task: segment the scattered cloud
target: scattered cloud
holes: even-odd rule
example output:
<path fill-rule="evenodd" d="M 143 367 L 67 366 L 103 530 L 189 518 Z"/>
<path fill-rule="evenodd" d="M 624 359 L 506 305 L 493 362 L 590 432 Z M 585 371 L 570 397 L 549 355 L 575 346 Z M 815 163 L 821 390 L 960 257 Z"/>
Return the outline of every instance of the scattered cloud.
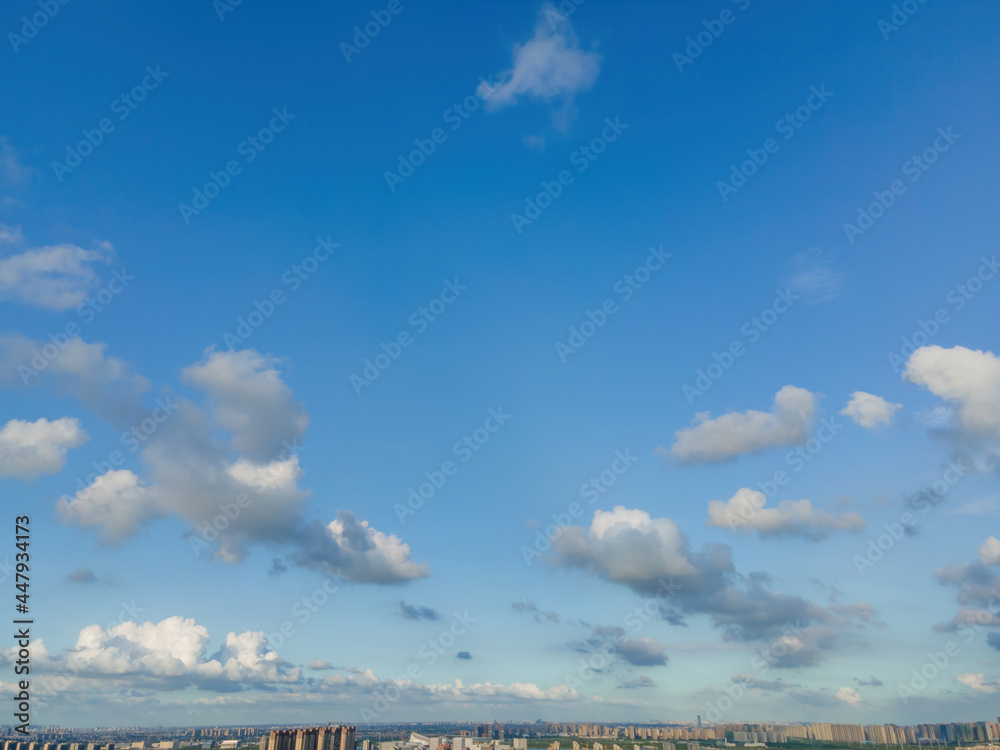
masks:
<path fill-rule="evenodd" d="M 627 663 L 636 666 L 664 666 L 670 661 L 665 652 L 665 645 L 649 637 L 635 638 L 626 637 L 624 629 L 618 626 L 599 626 L 594 626 L 591 634 L 585 641 L 570 643 L 570 647 L 584 654 L 613 648 L 615 655 Z"/>
<path fill-rule="evenodd" d="M 939 346 L 926 346 L 918 349 L 910 356 L 903 374 L 904 378 L 930 391 L 956 408 L 959 425 L 970 434 L 1000 440 L 1000 359 L 990 351 L 973 350 L 959 346 L 946 349 Z"/>
<path fill-rule="evenodd" d="M 848 417 L 857 424 L 867 429 L 874 429 L 880 425 L 886 426 L 890 425 L 894 415 L 903 405 L 890 403 L 881 397 L 861 391 L 852 393 L 846 406 L 838 413 Z"/>
<path fill-rule="evenodd" d="M 994 536 L 989 536 L 978 549 L 980 562 L 984 565 L 992 565 L 1000 563 L 1000 541 Z"/>
<path fill-rule="evenodd" d="M 456 658 L 462 660 L 471 660 L 472 656 L 470 652 L 466 651 L 460 651 L 456 653 Z"/>
<path fill-rule="evenodd" d="M 409 605 L 404 601 L 400 601 L 399 604 L 401 618 L 413 620 L 423 620 L 436 621 L 441 619 L 441 613 L 431 608 L 418 605 Z"/>
<path fill-rule="evenodd" d="M 324 660 L 312 659 L 307 662 L 306 667 L 311 670 L 320 671 L 327 671 L 337 669 L 331 662 Z"/>
<path fill-rule="evenodd" d="M 727 501 L 709 501 L 707 527 L 729 528 L 735 532 L 746 534 L 756 532 L 762 537 L 777 536 L 799 536 L 814 540 L 824 539 L 832 531 L 859 531 L 865 527 L 865 521 L 859 514 L 852 512 L 836 514 L 815 510 L 808 499 L 794 501 L 786 500 L 771 508 L 766 507 L 767 497 L 761 492 L 747 488 L 742 488 Z"/>
<path fill-rule="evenodd" d="M 617 686 L 620 689 L 643 689 L 656 687 L 655 683 L 649 676 L 640 676 Z"/>
<path fill-rule="evenodd" d="M 854 678 L 859 686 L 869 686 L 876 687 L 881 686 L 885 683 L 873 676 L 872 675 L 869 679 L 865 680 L 858 678 Z"/>
<path fill-rule="evenodd" d="M 713 419 L 708 412 L 697 413 L 693 425 L 675 432 L 676 440 L 669 453 L 681 463 L 717 462 L 779 446 L 800 444 L 810 437 L 815 421 L 817 396 L 807 390 L 786 384 L 775 396 L 772 411 L 768 412 L 756 411 L 732 412 Z M 666 450 L 662 448 L 658 451 L 665 454 Z"/>
<path fill-rule="evenodd" d="M 617 506 L 611 511 L 596 511 L 589 528 L 570 526 L 553 540 L 553 565 L 578 569 L 610 582 L 622 585 L 645 597 L 656 596 L 668 581 L 672 592 L 659 603 L 662 618 L 681 623 L 685 615 L 707 615 L 728 641 L 782 640 L 783 655 L 774 659 L 775 666 L 809 666 L 820 661 L 823 653 L 837 646 L 839 630 L 850 627 L 864 628 L 877 625 L 872 607 L 865 602 L 825 607 L 802 598 L 773 590 L 766 573 L 739 574 L 735 568 L 730 547 L 721 544 L 705 545 L 700 552 L 694 552 L 679 527 L 669 518 L 653 518 L 645 511 Z"/>
<path fill-rule="evenodd" d="M 956 676 L 955 681 L 959 684 L 966 686 L 974 691 L 986 694 L 993 694 L 997 692 L 1000 682 L 996 681 L 990 682 L 986 682 L 984 673 L 964 673 Z"/>
<path fill-rule="evenodd" d="M 88 440 L 89 436 L 82 428 L 77 419 L 65 417 L 52 421 L 43 418 L 33 422 L 14 419 L 7 422 L 0 430 L 0 477 L 12 476 L 24 479 L 33 479 L 42 474 L 55 474 L 63 469 L 69 449 L 78 447 Z"/>
<path fill-rule="evenodd" d="M 780 678 L 773 680 L 763 680 L 750 673 L 741 673 L 732 675 L 731 679 L 733 683 L 740 684 L 752 689 L 757 689 L 766 692 L 781 692 L 801 687 L 801 685 L 785 681 Z"/>
<path fill-rule="evenodd" d="M 58 311 L 74 308 L 85 302 L 89 292 L 98 286 L 99 278 L 95 270 L 96 264 L 108 265 L 114 258 L 114 251 L 110 243 L 100 242 L 91 251 L 72 244 L 62 244 L 29 248 L 16 253 L 0 253 L 0 301 L 12 301 L 43 309 Z M 20 245 L 23 241 L 19 227 L 12 228 L 0 224 L 0 244 Z"/>
<path fill-rule="evenodd" d="M 818 247 L 795 254 L 791 260 L 792 275 L 788 278 L 788 285 L 809 304 L 819 304 L 831 301 L 841 296 L 847 279 L 847 274 L 837 269 L 834 257 L 825 253 Z"/>
<path fill-rule="evenodd" d="M 856 706 L 860 705 L 862 701 L 860 696 L 857 692 L 855 688 L 849 687 L 841 687 L 836 692 L 835 697 L 839 700 L 852 706 Z"/>
<path fill-rule="evenodd" d="M 1000 510 L 1000 498 L 994 497 L 987 497 L 969 501 L 961 505 L 948 509 L 947 513 L 953 515 L 982 515 L 995 513 Z"/>
<path fill-rule="evenodd" d="M 517 103 L 524 99 L 545 103 L 559 101 L 563 103 L 563 108 L 557 115 L 557 126 L 565 127 L 572 114 L 572 102 L 575 95 L 592 88 L 600 72 L 601 57 L 597 52 L 582 49 L 569 21 L 557 11 L 551 3 L 546 3 L 540 12 L 533 36 L 528 42 L 514 46 L 512 67 L 498 76 L 499 83 L 490 91 L 485 83 L 479 93 L 485 98 L 487 108 L 495 111 Z"/>
<path fill-rule="evenodd" d="M 558 613 L 550 611 L 541 611 L 534 603 L 529 600 L 525 600 L 522 602 L 514 602 L 511 607 L 517 612 L 531 615 L 536 622 L 545 622 L 558 623 L 560 620 Z"/>
<path fill-rule="evenodd" d="M 73 583 L 89 585 L 98 583 L 99 580 L 95 573 L 90 569 L 85 567 L 82 567 L 71 573 L 66 578 L 67 581 Z"/>

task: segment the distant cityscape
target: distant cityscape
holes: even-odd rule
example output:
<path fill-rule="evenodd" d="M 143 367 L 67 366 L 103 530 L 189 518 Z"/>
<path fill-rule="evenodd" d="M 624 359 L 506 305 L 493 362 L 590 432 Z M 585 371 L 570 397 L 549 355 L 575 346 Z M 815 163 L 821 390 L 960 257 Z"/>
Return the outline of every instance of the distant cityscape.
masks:
<path fill-rule="evenodd" d="M 995 721 L 924 723 L 912 726 L 815 723 L 728 723 L 703 724 L 700 716 L 695 722 L 630 725 L 594 723 L 524 722 L 447 723 L 441 722 L 366 724 L 361 725 L 202 727 L 155 728 L 123 727 L 80 729 L 51 726 L 37 728 L 33 740 L 15 739 L 15 726 L 0 726 L 1 750 L 340 750 L 707 750 L 711 747 L 738 747 L 765 748 L 775 745 L 810 747 L 878 745 L 898 747 L 945 746 L 963 750 L 1000 750 L 1000 715 Z"/>

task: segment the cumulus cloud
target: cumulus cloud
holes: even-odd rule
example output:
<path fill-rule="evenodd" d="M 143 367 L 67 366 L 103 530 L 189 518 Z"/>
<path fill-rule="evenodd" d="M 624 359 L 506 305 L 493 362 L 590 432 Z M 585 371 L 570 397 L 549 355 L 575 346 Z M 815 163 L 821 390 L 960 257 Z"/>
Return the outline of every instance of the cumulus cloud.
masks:
<path fill-rule="evenodd" d="M 107 344 L 88 344 L 78 337 L 68 339 L 61 347 L 49 341 L 37 341 L 17 335 L 0 335 L 0 383 L 10 386 L 48 387 L 60 395 L 70 395 L 117 425 L 137 419 L 142 413 L 141 396 L 150 389 L 149 381 L 134 372 L 131 366 L 119 358 L 106 355 Z"/>
<path fill-rule="evenodd" d="M 986 694 L 996 694 L 1000 681 L 987 682 L 983 673 L 964 673 L 956 676 L 955 681 L 959 684 L 963 685 L 974 691 Z"/>
<path fill-rule="evenodd" d="M 994 536 L 989 536 L 978 549 L 980 562 L 984 565 L 992 565 L 1000 563 L 1000 541 Z"/>
<path fill-rule="evenodd" d="M 136 474 L 128 470 L 112 470 L 95 479 L 89 486 L 80 490 L 71 498 L 64 496 L 57 502 L 57 510 L 62 521 L 86 528 L 97 527 L 101 542 L 111 545 L 118 545 L 125 539 L 138 533 L 142 527 L 165 515 L 147 486 L 143 485 Z"/>
<path fill-rule="evenodd" d="M 531 600 L 525 600 L 521 602 L 514 602 L 511 607 L 517 612 L 531 615 L 535 622 L 545 622 L 558 623 L 560 620 L 558 613 L 551 611 L 541 611 Z"/>
<path fill-rule="evenodd" d="M 956 407 L 958 420 L 962 428 L 974 435 L 1000 440 L 1000 359 L 990 351 L 973 350 L 959 346 L 946 349 L 939 346 L 926 346 L 918 349 L 910 356 L 903 374 L 904 378 L 927 389 Z"/>
<path fill-rule="evenodd" d="M 781 501 L 777 507 L 765 508 L 767 499 L 764 493 L 747 488 L 742 488 L 727 501 L 714 500 L 709 502 L 707 527 L 728 528 L 736 532 L 746 534 L 756 532 L 762 537 L 775 536 L 800 536 L 814 540 L 825 538 L 832 531 L 840 530 L 856 532 L 864 528 L 866 522 L 859 514 L 852 512 L 836 514 L 815 510 L 809 500 Z"/>
<path fill-rule="evenodd" d="M 217 352 L 209 349 L 201 362 L 184 370 L 183 379 L 206 395 L 206 411 L 186 399 L 178 398 L 171 413 L 143 445 L 140 455 L 146 471 L 141 474 L 125 469 L 111 470 L 71 497 L 63 497 L 56 506 L 63 521 L 96 530 L 103 543 L 118 544 L 158 519 L 176 515 L 190 526 L 189 543 L 197 554 L 207 547 L 228 564 L 241 562 L 253 544 L 285 549 L 288 562 L 329 573 L 335 570 L 355 582 L 387 584 L 428 576 L 428 566 L 410 560 L 410 547 L 396 536 L 379 531 L 344 509 L 328 524 L 304 517 L 309 493 L 298 485 L 304 473 L 298 462 L 309 417 L 279 375 L 278 362 L 255 351 Z M 69 391 L 100 409 L 105 391 L 114 390 L 134 409 L 142 405 L 137 393 L 149 385 L 122 362 L 104 355 L 104 347 L 73 339 L 45 370 L 43 377 L 67 374 Z M 29 357 L 33 341 L 9 339 L 0 341 L 0 361 Z M 284 561 L 279 557 L 272 570 L 284 568 Z"/>
<path fill-rule="evenodd" d="M 43 309 L 58 311 L 74 308 L 85 302 L 88 294 L 100 282 L 94 267 L 98 264 L 108 265 L 115 256 L 109 243 L 98 243 L 94 249 L 88 250 L 72 244 L 62 244 L 24 249 L 20 252 L 0 255 L 0 301 L 12 301 Z M 0 224 L 1 244 L 20 244 L 23 240 L 19 228 L 12 229 Z"/>
<path fill-rule="evenodd" d="M 43 418 L 32 422 L 14 419 L 7 422 L 0 430 L 0 477 L 13 476 L 23 479 L 32 479 L 42 474 L 55 474 L 63 468 L 69 449 L 78 447 L 88 440 L 89 436 L 82 428 L 77 419 L 65 417 L 52 421 Z"/>
<path fill-rule="evenodd" d="M 848 417 L 857 424 L 867 429 L 873 429 L 881 425 L 886 426 L 890 425 L 894 414 L 902 408 L 902 404 L 893 404 L 878 396 L 861 391 L 857 391 L 852 393 L 846 406 L 838 413 Z"/>
<path fill-rule="evenodd" d="M 644 596 L 657 596 L 662 618 L 680 624 L 684 615 L 707 614 L 728 640 L 745 641 L 788 639 L 772 662 L 777 666 L 799 666 L 817 663 L 822 653 L 837 645 L 837 630 L 848 627 L 866 627 L 876 624 L 871 606 L 864 602 L 825 608 L 806 599 L 772 590 L 768 575 L 760 573 L 739 574 L 734 567 L 730 548 L 725 545 L 705 545 L 700 552 L 694 552 L 678 526 L 668 518 L 653 518 L 645 511 L 617 506 L 611 511 L 596 511 L 590 527 L 570 526 L 553 539 L 553 563 L 558 566 L 579 569 L 610 582 L 623 585 Z M 669 596 L 659 599 L 665 583 L 669 584 Z"/>
<path fill-rule="evenodd" d="M 861 697 L 853 687 L 841 687 L 836 691 L 835 698 L 852 706 L 857 706 L 861 704 Z"/>
<path fill-rule="evenodd" d="M 775 396 L 772 411 L 768 412 L 750 410 L 745 412 L 730 412 L 712 420 L 708 412 L 697 413 L 692 426 L 677 431 L 669 454 L 682 463 L 723 461 L 777 446 L 800 444 L 808 438 L 814 426 L 817 403 L 817 396 L 807 390 L 786 384 Z M 667 453 L 662 447 L 659 452 Z"/>
<path fill-rule="evenodd" d="M 568 107 L 576 94 L 590 89 L 596 81 L 600 70 L 601 56 L 596 52 L 582 49 L 569 21 L 557 11 L 551 3 L 546 3 L 541 10 L 532 39 L 513 48 L 513 67 L 499 75 L 499 83 L 491 90 L 485 83 L 478 93 L 485 98 L 488 109 L 497 110 L 525 99 L 543 102 L 562 101 Z"/>
<path fill-rule="evenodd" d="M 441 613 L 431 608 L 418 605 L 410 605 L 403 601 L 399 601 L 400 614 L 404 619 L 437 621 L 441 619 Z"/>

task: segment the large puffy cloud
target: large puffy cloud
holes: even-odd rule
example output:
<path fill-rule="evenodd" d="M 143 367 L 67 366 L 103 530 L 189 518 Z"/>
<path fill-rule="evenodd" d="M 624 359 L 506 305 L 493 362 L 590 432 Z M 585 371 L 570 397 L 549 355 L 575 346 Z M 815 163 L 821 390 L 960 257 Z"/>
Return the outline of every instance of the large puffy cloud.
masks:
<path fill-rule="evenodd" d="M 890 403 L 882 397 L 861 391 L 852 392 L 847 405 L 838 413 L 848 417 L 857 424 L 867 429 L 874 429 L 880 425 L 887 426 L 891 424 L 894 414 L 902 408 L 901 404 Z"/>
<path fill-rule="evenodd" d="M 939 397 L 956 405 L 958 419 L 962 428 L 971 434 L 992 439 L 1000 439 L 1000 359 L 990 351 L 973 350 L 959 346 L 948 349 L 937 346 L 926 346 L 918 349 L 910 356 L 903 374 L 904 378 L 927 389 Z"/>
<path fill-rule="evenodd" d="M 410 560 L 410 547 L 397 537 L 373 528 L 347 511 L 340 511 L 330 524 L 304 518 L 309 492 L 299 486 L 303 473 L 298 461 L 309 417 L 281 378 L 277 361 L 253 351 L 219 352 L 208 350 L 202 362 L 184 370 L 184 380 L 204 392 L 209 402 L 207 412 L 186 399 L 177 398 L 172 411 L 146 440 L 140 456 L 147 470 L 142 476 L 130 470 L 112 470 L 58 505 L 62 520 L 87 528 L 95 527 L 103 542 L 115 544 L 138 533 L 143 526 L 165 516 L 180 516 L 191 528 L 190 542 L 195 553 L 213 547 L 218 557 L 232 564 L 243 560 L 253 545 L 269 545 L 285 549 L 291 562 L 328 573 L 336 569 L 349 580 L 368 583 L 397 583 L 429 575 L 428 566 Z"/>
<path fill-rule="evenodd" d="M 109 243 L 98 243 L 94 249 L 88 250 L 72 244 L 62 244 L 25 249 L 19 253 L 0 256 L 0 301 L 14 301 L 49 310 L 64 310 L 74 308 L 85 302 L 88 292 L 98 285 L 98 277 L 94 270 L 95 264 L 108 264 L 115 256 Z M 0 229 L 4 242 L 13 244 L 21 241 L 19 228 L 12 229 L 0 224 Z"/>
<path fill-rule="evenodd" d="M 553 561 L 556 565 L 584 570 L 602 579 L 626 586 L 643 596 L 656 596 L 663 618 L 678 623 L 683 615 L 704 614 L 731 640 L 754 641 L 785 638 L 789 641 L 775 660 L 776 666 L 797 666 L 813 664 L 836 643 L 839 628 L 874 625 L 872 608 L 864 603 L 826 608 L 797 596 L 774 591 L 765 573 L 739 574 L 732 561 L 731 550 L 727 545 L 707 545 L 699 552 L 692 551 L 686 537 L 670 518 L 651 518 L 645 511 L 618 506 L 611 511 L 596 511 L 590 527 L 571 526 L 553 540 Z M 659 598 L 665 583 L 669 584 L 669 597 Z"/>
<path fill-rule="evenodd" d="M 136 374 L 129 364 L 117 357 L 106 355 L 106 344 L 90 344 L 77 337 L 66 340 L 60 345 L 49 341 L 36 341 L 17 335 L 2 335 L 0 339 L 0 382 L 7 385 L 48 386 L 58 393 L 72 396 L 117 425 L 136 419 L 142 414 L 141 396 L 151 388 L 147 379 Z"/>
<path fill-rule="evenodd" d="M 478 93 L 487 98 L 487 107 L 495 110 L 516 103 L 523 98 L 546 102 L 559 99 L 570 102 L 575 94 L 591 88 L 597 79 L 600 69 L 601 57 L 597 52 L 582 50 L 570 24 L 550 3 L 545 3 L 539 16 L 533 38 L 523 44 L 514 47 L 512 68 L 499 76 L 499 83 L 491 90 L 484 85 Z"/>
<path fill-rule="evenodd" d="M 707 527 L 729 528 L 738 533 L 757 533 L 761 536 L 800 536 L 815 540 L 824 538 L 833 530 L 858 531 L 864 528 L 866 522 L 859 514 L 852 512 L 836 514 L 815 510 L 809 500 L 783 501 L 773 508 L 765 507 L 767 499 L 764 493 L 747 488 L 742 488 L 727 501 L 714 500 L 709 502 Z"/>
<path fill-rule="evenodd" d="M 51 474 L 59 472 L 65 464 L 68 450 L 81 445 L 90 438 L 77 419 L 65 417 L 52 421 L 43 418 L 32 422 L 13 419 L 0 428 L 0 477 L 13 476 L 25 479 L 34 478 L 44 473 Z"/>
<path fill-rule="evenodd" d="M 670 452 L 674 458 L 683 463 L 722 461 L 777 446 L 800 444 L 808 438 L 814 426 L 817 403 L 816 395 L 802 388 L 786 385 L 775 395 L 772 411 L 766 412 L 751 410 L 744 412 L 731 412 L 714 419 L 706 412 L 697 414 L 692 426 L 677 431 Z"/>

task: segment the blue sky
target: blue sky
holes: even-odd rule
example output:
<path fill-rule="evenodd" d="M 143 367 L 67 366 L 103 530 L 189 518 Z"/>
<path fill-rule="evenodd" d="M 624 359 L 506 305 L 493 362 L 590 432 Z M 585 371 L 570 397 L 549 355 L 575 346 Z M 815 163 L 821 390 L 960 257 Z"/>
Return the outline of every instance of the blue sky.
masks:
<path fill-rule="evenodd" d="M 996 350 L 997 9 L 987 2 L 922 4 L 900 25 L 891 4 L 623 3 L 492 3 L 473 8 L 404 1 L 295 8 L 255 2 L 98 8 L 18 2 L 5 10 L 0 143 L 1 478 L 10 514 L 31 514 L 37 684 L 56 685 L 36 721 L 88 724 L 539 717 L 620 721 L 706 717 L 726 690 L 743 694 L 722 720 L 940 721 L 991 717 L 1000 688 L 996 444 L 1000 437 L 1000 370 Z M 927 686 L 908 696 L 913 672 L 953 640 L 961 650 Z M 406 499 L 428 476 L 442 485 L 416 509 Z M 411 668 L 409 689 L 382 705 L 383 698 Z M 65 347 L 31 364 L 51 335 Z M 134 427 L 144 439 L 133 452 L 121 435 Z M 580 665 L 611 647 L 600 672 Z M 326 600 L 304 621 L 302 597 Z M 604 493 L 580 493 L 605 471 Z M 380 31 L 360 49 L 364 24 Z"/>

